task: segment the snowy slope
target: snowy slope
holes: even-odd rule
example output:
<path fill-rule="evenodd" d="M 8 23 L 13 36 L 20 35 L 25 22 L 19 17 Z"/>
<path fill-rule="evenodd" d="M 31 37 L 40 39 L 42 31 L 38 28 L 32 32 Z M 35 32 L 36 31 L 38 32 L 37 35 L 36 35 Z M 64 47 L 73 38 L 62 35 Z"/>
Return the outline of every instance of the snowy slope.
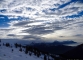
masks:
<path fill-rule="evenodd" d="M 44 60 L 41 58 L 36 58 L 38 57 L 31 55 L 33 56 L 28 56 L 30 55 L 23 53 L 25 52 L 20 52 L 19 49 L 17 49 L 13 47 L 12 48 L 4 46 L 0 46 L 0 60 Z M 14 51 L 12 51 L 13 48 Z"/>
<path fill-rule="evenodd" d="M 14 52 L 11 51 L 11 48 L 5 47 L 0 47 L 0 60 L 28 60 L 26 59 L 31 60 L 43 60 L 43 59 L 35 57 L 36 56 L 30 56 L 23 53 L 25 52 L 21 52 L 17 49 L 14 49 Z"/>
<path fill-rule="evenodd" d="M 28 60 L 48 60 L 49 58 L 50 60 L 54 60 L 54 58 L 52 58 L 52 54 L 50 54 L 50 53 L 48 54 L 48 53 L 45 53 L 34 48 L 32 48 L 25 45 L 21 45 L 21 46 L 19 46 L 20 44 L 18 43 L 19 45 L 17 45 L 17 47 L 16 47 L 16 43 L 18 42 L 14 41 L 11 42 L 10 40 L 9 41 L 6 41 L 6 40 L 0 40 L 0 60 L 27 60 L 28 59 Z M 28 53 L 26 53 L 27 50 L 28 49 Z M 8 44 L 10 44 L 8 45 Z M 20 50 L 20 49 L 22 49 Z M 10 42 L 9 41 L 10 41 Z M 30 49 L 31 48 L 31 49 Z"/>

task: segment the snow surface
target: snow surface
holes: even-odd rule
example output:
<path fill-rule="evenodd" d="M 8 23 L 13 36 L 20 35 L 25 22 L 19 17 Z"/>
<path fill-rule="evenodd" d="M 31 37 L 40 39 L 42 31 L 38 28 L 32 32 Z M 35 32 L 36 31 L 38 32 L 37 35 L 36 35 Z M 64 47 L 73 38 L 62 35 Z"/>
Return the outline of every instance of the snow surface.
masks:
<path fill-rule="evenodd" d="M 25 52 L 20 52 L 18 48 L 12 47 L 13 48 L 8 47 L 4 46 L 0 46 L 0 60 L 44 60 L 42 58 L 38 58 L 35 56 L 34 55 L 30 56 L 29 55 L 24 53 Z M 12 53 L 12 49 L 14 50 Z"/>
<path fill-rule="evenodd" d="M 22 48 L 22 51 L 19 51 L 20 47 L 16 48 L 14 44 L 17 43 L 21 43 L 23 46 L 26 45 L 20 42 L 24 42 L 23 41 L 17 40 L 9 40 L 11 39 L 7 40 L 3 39 L 2 41 L 1 39 L 0 46 L 0 60 L 44 60 L 44 56 L 46 55 L 47 60 L 48 60 L 48 56 L 50 60 L 54 60 L 55 59 L 51 57 L 51 54 L 47 55 L 49 54 L 45 54 L 41 53 L 40 57 L 35 56 L 33 52 L 32 51 L 31 57 L 29 54 L 25 54 L 24 50 L 25 52 L 25 48 Z M 2 44 L 5 43 L 3 44 L 9 43 L 11 45 L 8 47 L 5 45 Z M 29 52 L 31 52 L 30 50 Z M 26 40 L 26 42 L 27 42 L 27 41 Z M 29 44 L 29 41 L 28 42 Z M 12 52 L 12 50 L 13 50 L 13 51 Z"/>

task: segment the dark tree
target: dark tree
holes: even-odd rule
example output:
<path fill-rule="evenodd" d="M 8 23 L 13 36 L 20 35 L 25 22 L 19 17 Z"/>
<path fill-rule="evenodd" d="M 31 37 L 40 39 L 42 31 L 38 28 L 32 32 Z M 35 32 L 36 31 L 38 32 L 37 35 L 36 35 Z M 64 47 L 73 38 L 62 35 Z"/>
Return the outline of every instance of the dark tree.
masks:
<path fill-rule="evenodd" d="M 17 46 L 21 48 L 23 46 L 21 44 L 17 44 L 19 45 Z"/>
<path fill-rule="evenodd" d="M 1 42 L 1 38 L 0 41 Z M 1 44 L 0 45 L 1 47 Z"/>
<path fill-rule="evenodd" d="M 40 57 L 40 53 L 37 53 L 37 57 Z"/>
<path fill-rule="evenodd" d="M 13 47 L 11 46 L 10 46 L 11 48 Z"/>
<path fill-rule="evenodd" d="M 30 51 L 29 53 L 30 57 L 32 54 Z"/>
<path fill-rule="evenodd" d="M 29 51 L 25 50 L 25 54 L 28 54 L 28 52 Z"/>
<path fill-rule="evenodd" d="M 22 48 L 21 48 L 18 50 L 22 52 Z"/>
<path fill-rule="evenodd" d="M 26 45 L 25 50 L 25 54 L 28 54 L 28 47 Z"/>
<path fill-rule="evenodd" d="M 12 53 L 14 51 L 12 48 Z"/>
<path fill-rule="evenodd" d="M 17 49 L 18 45 L 18 44 L 16 43 L 14 44 Z"/>
<path fill-rule="evenodd" d="M 3 47 L 5 45 L 3 42 Z"/>
<path fill-rule="evenodd" d="M 44 60 L 47 60 L 47 58 L 45 54 L 44 56 Z"/>
<path fill-rule="evenodd" d="M 10 47 L 10 44 L 8 43 L 6 43 L 6 47 Z"/>
<path fill-rule="evenodd" d="M 1 38 L 0 41 L 1 43 Z"/>
<path fill-rule="evenodd" d="M 36 54 L 37 54 L 37 57 L 40 57 L 41 56 L 41 52 L 38 50 Z"/>
<path fill-rule="evenodd" d="M 34 50 L 34 54 L 36 57 L 37 53 L 36 50 Z"/>

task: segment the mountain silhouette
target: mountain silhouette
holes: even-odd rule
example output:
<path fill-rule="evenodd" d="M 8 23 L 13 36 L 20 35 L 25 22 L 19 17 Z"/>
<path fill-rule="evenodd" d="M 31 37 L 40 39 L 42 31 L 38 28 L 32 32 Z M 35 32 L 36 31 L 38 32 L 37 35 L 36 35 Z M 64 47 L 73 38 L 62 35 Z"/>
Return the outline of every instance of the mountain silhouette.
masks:
<path fill-rule="evenodd" d="M 83 44 L 81 44 L 79 45 L 73 49 L 61 55 L 65 58 L 68 59 L 83 59 Z"/>

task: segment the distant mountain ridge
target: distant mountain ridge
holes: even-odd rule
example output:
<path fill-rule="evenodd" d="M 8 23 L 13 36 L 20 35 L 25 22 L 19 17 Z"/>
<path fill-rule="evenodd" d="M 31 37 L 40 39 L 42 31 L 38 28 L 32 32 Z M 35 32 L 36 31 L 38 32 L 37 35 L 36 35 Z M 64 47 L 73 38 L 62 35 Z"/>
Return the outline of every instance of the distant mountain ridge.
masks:
<path fill-rule="evenodd" d="M 79 45 L 73 49 L 61 55 L 65 58 L 72 59 L 83 59 L 83 44 L 81 44 Z"/>
<path fill-rule="evenodd" d="M 42 51 L 48 52 L 54 54 L 62 54 L 68 51 L 74 49 L 72 48 L 76 48 L 72 46 L 67 46 L 62 44 L 58 44 L 46 43 L 37 43 L 35 44 L 31 44 L 30 46 L 34 47 Z"/>

